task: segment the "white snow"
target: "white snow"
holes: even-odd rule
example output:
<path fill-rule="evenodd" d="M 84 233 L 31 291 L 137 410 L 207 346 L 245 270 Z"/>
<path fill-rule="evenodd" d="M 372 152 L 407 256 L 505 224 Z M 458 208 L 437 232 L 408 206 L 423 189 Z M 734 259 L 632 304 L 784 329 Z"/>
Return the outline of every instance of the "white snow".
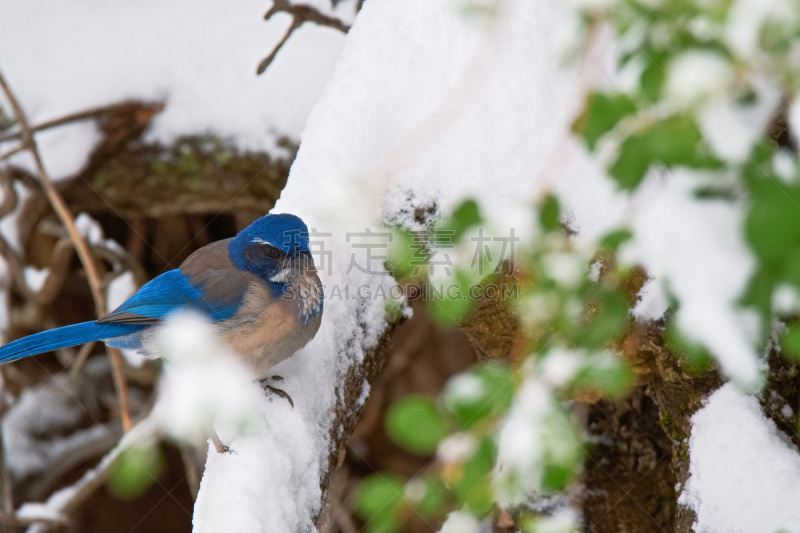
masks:
<path fill-rule="evenodd" d="M 738 93 L 734 89 L 710 99 L 698 112 L 698 123 L 705 138 L 715 153 L 731 162 L 743 162 L 747 160 L 753 145 L 766 128 L 782 97 L 782 89 L 764 76 L 754 75 L 747 80 L 749 88 L 754 91 L 757 101 L 747 106 L 737 101 Z"/>
<path fill-rule="evenodd" d="M 115 448 L 110 451 L 95 467 L 85 472 L 83 476 L 73 483 L 54 492 L 45 503 L 25 503 L 18 511 L 30 517 L 55 518 L 65 515 L 65 511 L 74 505 L 76 499 L 85 498 L 100 486 L 106 478 L 115 461 L 124 453 L 134 447 L 141 447 L 154 446 L 160 434 L 161 429 L 153 419 L 149 417 L 138 422 L 130 431 L 125 434 Z M 27 529 L 28 533 L 43 533 L 50 530 L 48 524 L 35 524 Z"/>
<path fill-rule="evenodd" d="M 729 89 L 734 80 L 733 68 L 727 59 L 718 53 L 705 51 L 690 51 L 679 55 L 671 62 L 666 83 L 666 90 L 667 96 L 683 106 L 691 106 L 724 93 Z"/>
<path fill-rule="evenodd" d="M 780 315 L 784 315 L 785 316 L 795 312 L 800 306 L 800 296 L 795 288 L 787 284 L 782 284 L 775 288 L 772 298 L 772 306 L 774 311 Z"/>
<path fill-rule="evenodd" d="M 486 531 L 476 519 L 470 514 L 466 512 L 456 511 L 449 514 L 441 529 L 440 528 L 439 533 L 482 533 Z"/>
<path fill-rule="evenodd" d="M 244 363 L 227 349 L 216 336 L 211 326 L 204 318 L 188 312 L 171 317 L 158 332 L 156 341 L 166 360 L 159 385 L 158 400 L 153 415 L 167 433 L 181 440 L 193 443 L 203 442 L 209 435 L 212 427 L 230 437 L 259 431 L 261 422 L 257 417 L 258 407 L 263 400 L 263 392 Z"/>
<path fill-rule="evenodd" d="M 521 504 L 532 494 L 541 491 L 542 486 L 544 447 L 542 436 L 544 419 L 551 409 L 550 391 L 540 383 L 529 378 L 521 387 L 501 429 L 498 439 L 498 455 L 493 477 L 494 494 L 502 508 Z"/>
<path fill-rule="evenodd" d="M 725 33 L 726 44 L 739 55 L 745 58 L 757 57 L 760 53 L 759 40 L 763 25 L 769 21 L 785 21 L 796 20 L 798 15 L 793 2 L 785 0 L 735 0 L 728 15 Z"/>
<path fill-rule="evenodd" d="M 726 375 L 746 389 L 756 390 L 764 381 L 756 347 L 756 320 L 736 304 L 755 263 L 741 236 L 741 206 L 712 201 L 696 202 L 692 192 L 698 177 L 677 170 L 668 179 L 653 173 L 632 199 L 616 191 L 568 131 L 588 81 L 604 79 L 612 52 L 600 43 L 597 60 L 567 68 L 562 61 L 564 32 L 575 25 L 566 5 L 522 0 L 498 1 L 495 14 L 465 16 L 462 0 L 368 0 L 346 40 L 333 30 L 307 27 L 293 38 L 264 77 L 252 75 L 256 65 L 280 37 L 289 21 L 286 16 L 264 23 L 265 2 L 118 0 L 99 3 L 84 0 L 52 5 L 41 0 L 6 0 L 0 8 L 5 30 L 0 37 L 0 63 L 34 122 L 127 97 L 166 99 L 166 109 L 156 120 L 148 138 L 162 140 L 207 130 L 231 138 L 242 148 L 269 149 L 279 133 L 303 134 L 300 150 L 275 211 L 297 213 L 314 229 L 329 233 L 330 269 L 320 269 L 327 292 L 350 287 L 352 298 L 328 298 L 319 335 L 303 350 L 274 369 L 295 407 L 281 398 L 257 398 L 245 433 L 232 422 L 216 429 L 235 453 L 210 455 L 195 508 L 194 525 L 198 531 L 290 531 L 310 529 L 323 501 L 318 481 L 328 463 L 333 411 L 343 376 L 372 349 L 387 327 L 382 299 L 369 297 L 394 286 L 391 278 L 347 268 L 355 260 L 366 265 L 367 253 L 346 236 L 388 220 L 411 223 L 409 205 L 436 204 L 443 214 L 468 196 L 478 198 L 489 228 L 514 229 L 524 243 L 535 231 L 533 207 L 545 192 L 558 192 L 579 248 L 624 222 L 636 236 L 625 252 L 629 261 L 642 264 L 652 278 L 633 313 L 640 319 L 662 316 L 666 289 L 682 301 L 676 320 L 686 334 L 708 346 Z M 546 382 L 525 381 L 499 437 L 499 460 L 506 468 L 495 479 L 503 503 L 521 502 L 541 485 L 542 423 L 550 408 Z M 721 504 L 704 482 L 704 444 L 715 432 L 704 432 L 704 412 L 719 404 L 728 405 L 754 429 L 773 456 L 752 450 L 767 466 L 790 457 L 751 400 L 727 386 L 714 396 L 739 400 L 709 403 L 695 418 L 692 480 L 681 498 L 697 509 L 700 521 Z M 752 143 L 739 126 L 761 121 L 775 91 L 767 83 L 754 115 L 710 107 L 699 120 L 717 152 L 725 154 Z M 73 172 L 98 135 L 90 126 L 74 126 L 40 136 L 48 165 L 56 176 Z M 567 284 L 587 274 L 587 262 L 550 258 L 550 270 Z M 726 430 L 737 438 L 715 443 L 736 451 L 750 442 L 731 421 Z M 731 34 L 745 35 L 742 54 L 749 51 L 753 21 L 737 20 Z M 794 458 L 784 478 L 774 482 L 797 495 Z M 572 370 L 566 359 L 546 373 L 556 382 Z M 202 403 L 197 393 L 208 376 L 200 374 L 184 393 Z M 697 94 L 719 80 L 705 80 L 706 85 L 673 88 Z M 172 412 L 183 421 L 192 419 L 179 401 Z M 757 477 L 757 473 L 728 468 L 727 476 Z M 533 312 L 548 311 L 549 301 L 530 302 Z M 697 61 L 676 76 L 679 83 L 697 68 Z M 192 436 L 193 421 L 177 434 Z M 743 453 L 738 464 L 752 464 L 753 458 Z M 800 124 L 796 104 L 789 119 Z M 730 512 L 745 512 L 747 505 L 736 505 Z M 729 140 L 716 133 L 731 128 Z M 503 485 L 515 473 L 514 488 Z"/>
<path fill-rule="evenodd" d="M 474 375 L 466 373 L 462 373 L 457 375 L 450 379 L 446 385 L 445 397 L 455 403 L 474 401 L 480 398 L 485 394 L 483 382 L 480 378 Z"/>
<path fill-rule="evenodd" d="M 577 373 L 585 362 L 586 358 L 586 354 L 581 352 L 559 348 L 554 348 L 548 352 L 538 365 L 537 370 L 542 380 L 551 387 L 558 387 L 566 385 Z"/>
<path fill-rule="evenodd" d="M 460 432 L 449 436 L 439 443 L 437 450 L 437 457 L 445 463 L 457 463 L 466 459 L 471 455 L 477 446 L 476 438 L 467 432 Z"/>
<path fill-rule="evenodd" d="M 355 405 L 355 409 L 360 409 L 366 402 L 369 397 L 369 394 L 371 389 L 370 385 L 366 379 L 362 384 L 362 389 L 358 399 L 356 400 Z"/>
<path fill-rule="evenodd" d="M 107 306 L 109 311 L 113 311 L 135 292 L 138 288 L 131 271 L 126 271 L 115 278 L 108 284 L 107 293 Z M 146 359 L 145 355 L 136 350 L 121 349 L 120 351 L 123 355 L 129 364 L 135 367 L 140 367 Z"/>
<path fill-rule="evenodd" d="M 663 317 L 668 308 L 668 301 L 660 284 L 655 279 L 648 279 L 639 291 L 637 300 L 631 312 L 634 318 L 641 321 L 654 321 Z"/>
<path fill-rule="evenodd" d="M 67 522 L 67 518 L 54 509 L 54 508 L 43 503 L 33 502 L 26 502 L 16 510 L 16 516 L 21 519 L 40 520 L 52 521 Z"/>
<path fill-rule="evenodd" d="M 536 533 L 572 533 L 578 530 L 581 523 L 581 518 L 579 514 L 575 509 L 569 508 L 565 508 L 558 511 L 551 516 L 540 519 L 536 521 Z"/>
<path fill-rule="evenodd" d="M 754 313 L 741 308 L 737 302 L 745 287 L 754 266 L 754 259 L 747 247 L 741 232 L 743 213 L 739 207 L 728 202 L 707 200 L 700 203 L 694 199 L 693 191 L 697 184 L 697 177 L 677 169 L 669 176 L 662 177 L 653 172 L 634 198 L 634 208 L 630 214 L 635 228 L 634 239 L 624 250 L 624 258 L 643 265 L 657 283 L 666 283 L 682 304 L 676 315 L 677 324 L 686 335 L 708 347 L 726 375 L 746 390 L 757 391 L 764 382 L 763 368 L 757 357 L 758 323 Z"/>
<path fill-rule="evenodd" d="M 96 244 L 101 242 L 104 237 L 104 231 L 97 221 L 96 221 L 89 215 L 85 213 L 80 213 L 75 219 L 75 223 L 76 229 L 81 236 L 86 240 L 88 244 Z"/>
<path fill-rule="evenodd" d="M 166 108 L 157 118 L 147 138 L 169 142 L 177 136 L 210 131 L 233 140 L 239 147 L 259 150 L 272 149 L 278 135 L 298 136 L 314 102 L 318 99 L 342 46 L 344 35 L 333 29 L 306 24 L 290 38 L 266 73 L 256 77 L 256 66 L 282 37 L 290 22 L 290 16 L 281 13 L 269 21 L 262 20 L 271 3 L 258 0 L 244 0 L 232 3 L 221 0 L 136 0 L 49 2 L 45 0 L 4 0 L 0 5 L 3 30 L 0 34 L 0 66 L 34 124 L 75 112 L 128 99 L 166 100 Z M 56 178 L 77 172 L 100 135 L 91 121 L 43 132 L 37 136 L 47 168 Z M 348 22 L 352 17 L 353 2 L 343 2 L 332 14 Z M 14 162 L 30 167 L 29 157 L 23 154 L 14 158 Z M 324 11 L 331 11 L 329 2 L 314 0 Z"/>
<path fill-rule="evenodd" d="M 95 431 L 106 432 L 102 426 L 98 425 L 76 433 L 46 446 L 31 442 L 33 435 L 41 434 L 59 425 L 66 425 L 77 420 L 84 412 L 77 413 L 74 405 L 64 401 L 65 391 L 57 386 L 25 389 L 1 422 L 4 435 L 4 445 L 9 471 L 14 478 L 19 479 L 42 471 L 52 460 L 79 443 L 89 441 Z"/>
<path fill-rule="evenodd" d="M 745 533 L 785 531 L 789 533 L 800 531 L 800 455 L 795 447 L 762 412 L 757 400 L 739 391 L 732 384 L 726 384 L 707 399 L 705 406 L 693 415 L 691 435 L 689 439 L 690 476 L 679 499 L 680 504 L 691 507 L 698 516 L 693 530 L 698 533 L 714 532 Z"/>
<path fill-rule="evenodd" d="M 790 183 L 794 182 L 797 178 L 798 170 L 797 165 L 790 151 L 785 149 L 778 149 L 775 153 L 772 160 L 773 168 L 775 170 L 776 176 L 785 182 Z"/>
<path fill-rule="evenodd" d="M 578 254 L 565 252 L 551 252 L 545 257 L 544 266 L 546 274 L 560 284 L 568 287 L 575 286 L 587 277 L 587 263 L 586 258 L 582 257 Z"/>
<path fill-rule="evenodd" d="M 792 131 L 795 142 L 800 141 L 800 118 L 800 99 L 796 99 L 789 107 L 787 114 L 787 120 L 790 130 Z"/>
<path fill-rule="evenodd" d="M 38 269 L 34 267 L 25 267 L 23 273 L 26 284 L 31 290 L 35 292 L 39 291 L 42 287 L 49 274 L 49 269 L 46 267 L 42 269 Z"/>
<path fill-rule="evenodd" d="M 591 282 L 596 283 L 599 281 L 601 273 L 602 273 L 603 265 L 602 261 L 598 260 L 594 260 L 596 261 L 592 262 L 589 269 L 588 278 Z"/>
<path fill-rule="evenodd" d="M 320 272 L 329 295 L 334 287 L 369 288 L 368 294 L 393 283 L 389 277 L 347 270 L 353 257 L 365 265 L 365 251 L 346 241 L 347 233 L 379 228 L 380 220 L 408 220 L 408 207 L 434 200 L 444 213 L 467 196 L 478 198 L 489 227 L 514 228 L 523 243 L 534 228 L 532 207 L 545 190 L 574 191 L 564 202 L 574 228 L 587 240 L 599 235 L 622 219 L 624 200 L 591 164 L 568 130 L 581 99 L 576 69 L 564 69 L 557 41 L 563 26 L 569 22 L 565 6 L 515 0 L 498 4 L 498 16 L 464 16 L 459 0 L 411 0 L 401 3 L 385 0 L 368 0 L 349 34 L 332 79 L 311 114 L 287 184 L 274 211 L 299 214 L 311 228 L 333 233 L 325 247 L 333 251 L 329 270 Z M 376 342 L 386 327 L 382 300 L 337 298 L 326 301 L 321 331 L 308 346 L 273 370 L 286 379 L 281 385 L 295 400 L 294 410 L 278 400 L 263 407 L 272 432 L 241 448 L 234 439 L 235 455 L 213 457 L 206 470 L 195 509 L 195 527 L 200 531 L 225 522 L 227 531 L 246 531 L 245 524 L 259 523 L 267 530 L 296 530 L 299 503 L 320 502 L 319 471 L 327 463 L 331 418 L 338 381 Z M 255 499 L 259 491 L 289 493 L 280 510 L 265 505 L 265 497 Z M 237 516 L 233 528 L 224 520 Z M 298 446 L 309 455 L 298 457 Z"/>

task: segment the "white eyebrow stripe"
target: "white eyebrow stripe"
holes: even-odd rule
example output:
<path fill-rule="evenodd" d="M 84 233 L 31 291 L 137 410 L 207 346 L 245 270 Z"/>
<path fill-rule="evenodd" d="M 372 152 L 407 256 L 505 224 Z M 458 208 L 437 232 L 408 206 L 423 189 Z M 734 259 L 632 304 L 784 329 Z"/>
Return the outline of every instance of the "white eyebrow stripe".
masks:
<path fill-rule="evenodd" d="M 291 273 L 291 268 L 283 268 L 277 273 L 272 277 L 271 276 L 270 281 L 278 283 L 282 283 L 287 282 L 289 278 Z"/>

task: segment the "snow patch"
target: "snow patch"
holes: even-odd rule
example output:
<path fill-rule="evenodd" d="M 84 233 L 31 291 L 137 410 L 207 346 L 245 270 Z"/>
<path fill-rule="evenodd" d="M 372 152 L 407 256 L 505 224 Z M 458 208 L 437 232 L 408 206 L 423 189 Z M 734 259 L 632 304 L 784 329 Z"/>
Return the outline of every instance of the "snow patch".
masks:
<path fill-rule="evenodd" d="M 693 509 L 698 517 L 693 530 L 699 533 L 711 532 L 800 531 L 800 455 L 797 450 L 777 428 L 773 422 L 765 417 L 756 398 L 743 393 L 731 384 L 726 384 L 708 398 L 704 407 L 692 416 L 692 429 L 689 441 L 689 478 L 678 502 Z"/>
<path fill-rule="evenodd" d="M 635 319 L 642 321 L 655 321 L 661 319 L 668 310 L 668 300 L 660 284 L 652 279 L 648 279 L 639 291 L 637 300 L 632 310 L 632 314 Z"/>
<path fill-rule="evenodd" d="M 263 150 L 276 149 L 276 139 L 283 135 L 298 138 L 312 106 L 320 95 L 341 49 L 344 35 L 333 29 L 307 24 L 297 31 L 282 49 L 269 69 L 261 77 L 255 74 L 256 66 L 281 39 L 290 22 L 288 16 L 279 15 L 268 21 L 262 20 L 270 2 L 247 0 L 232 3 L 221 0 L 171 0 L 106 1 L 78 0 L 67 3 L 53 3 L 46 0 L 4 0 L 0 5 L 3 30 L 0 34 L 0 65 L 34 125 L 70 113 L 127 100 L 165 100 L 167 105 L 147 134 L 147 140 L 169 142 L 181 135 L 193 135 L 207 131 L 231 140 L 242 149 Z M 93 123 L 88 121 L 46 131 L 37 135 L 45 165 L 54 177 L 73 175 L 81 168 L 100 135 Z M 352 19 L 353 2 L 344 2 L 331 14 L 345 20 Z M 22 153 L 11 160 L 25 168 L 33 168 L 29 156 Z M 331 13 L 330 2 L 314 1 L 324 11 Z"/>
<path fill-rule="evenodd" d="M 741 308 L 737 300 L 744 290 L 756 263 L 744 241 L 742 211 L 739 207 L 726 202 L 707 200 L 699 203 L 693 196 L 697 181 L 692 174 L 676 169 L 670 176 L 662 177 L 653 172 L 634 197 L 633 223 L 634 239 L 623 247 L 623 259 L 629 262 L 642 264 L 655 283 L 666 284 L 682 304 L 676 314 L 677 324 L 686 335 L 708 347 L 726 375 L 747 390 L 756 391 L 762 386 L 765 376 L 755 348 L 759 341 L 757 316 L 752 312 Z"/>

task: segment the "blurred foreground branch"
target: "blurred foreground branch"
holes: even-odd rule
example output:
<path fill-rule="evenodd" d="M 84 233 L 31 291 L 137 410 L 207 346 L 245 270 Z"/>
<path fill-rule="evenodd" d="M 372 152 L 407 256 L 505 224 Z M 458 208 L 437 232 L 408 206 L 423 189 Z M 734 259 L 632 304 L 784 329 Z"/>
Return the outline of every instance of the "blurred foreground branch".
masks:
<path fill-rule="evenodd" d="M 95 467 L 89 470 L 73 484 L 53 493 L 45 503 L 26 503 L 17 511 L 16 519 L 36 520 L 39 522 L 29 528 L 27 533 L 39 533 L 51 530 L 54 522 L 58 523 L 63 521 L 74 512 L 105 482 L 116 462 L 126 451 L 136 447 L 146 447 L 157 441 L 160 436 L 160 430 L 158 424 L 151 418 L 146 418 L 136 424 L 120 441 Z"/>

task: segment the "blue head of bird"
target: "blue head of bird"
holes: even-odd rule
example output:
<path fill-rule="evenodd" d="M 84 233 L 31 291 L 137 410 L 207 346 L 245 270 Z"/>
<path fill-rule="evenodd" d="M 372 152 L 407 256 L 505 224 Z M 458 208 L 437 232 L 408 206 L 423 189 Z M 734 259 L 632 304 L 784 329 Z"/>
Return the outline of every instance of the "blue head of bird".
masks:
<path fill-rule="evenodd" d="M 283 292 L 301 278 L 305 276 L 316 277 L 316 270 L 309 250 L 308 231 L 307 227 L 301 219 L 291 214 L 270 214 L 260 218 L 239 233 L 229 244 L 229 254 L 234 265 L 239 269 L 248 271 L 260 277 L 279 292 Z"/>

